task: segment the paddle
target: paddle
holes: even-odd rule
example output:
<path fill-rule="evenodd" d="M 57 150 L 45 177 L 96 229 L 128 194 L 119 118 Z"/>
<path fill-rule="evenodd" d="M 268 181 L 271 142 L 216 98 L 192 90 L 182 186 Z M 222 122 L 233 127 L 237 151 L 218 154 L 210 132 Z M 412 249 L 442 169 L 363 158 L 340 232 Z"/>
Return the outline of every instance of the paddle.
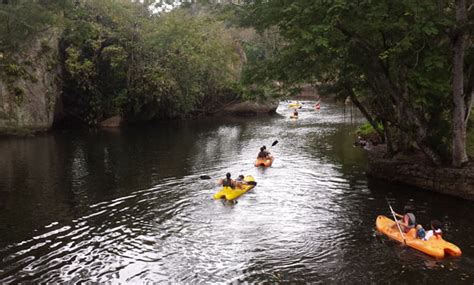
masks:
<path fill-rule="evenodd" d="M 278 140 L 275 140 L 271 145 L 267 151 L 269 153 L 270 148 L 276 145 L 277 143 L 278 145 Z"/>
<path fill-rule="evenodd" d="M 202 175 L 201 174 L 200 179 L 204 180 L 213 179 L 208 175 Z M 244 181 L 246 184 L 256 186 L 257 184 L 257 182 L 255 181 Z"/>
<path fill-rule="evenodd" d="M 394 219 L 395 223 L 396 223 L 400 233 L 404 241 L 405 246 L 406 244 L 406 240 L 404 235 L 398 222 L 394 211 L 389 202 L 387 198 L 386 197 L 387 204 L 388 202 L 389 207 Z"/>

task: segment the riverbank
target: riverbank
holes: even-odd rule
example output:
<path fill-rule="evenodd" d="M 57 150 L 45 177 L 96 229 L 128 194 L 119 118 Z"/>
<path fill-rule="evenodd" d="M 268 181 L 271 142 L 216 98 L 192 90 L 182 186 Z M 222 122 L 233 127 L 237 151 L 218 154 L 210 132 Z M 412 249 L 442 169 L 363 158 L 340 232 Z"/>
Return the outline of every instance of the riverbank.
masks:
<path fill-rule="evenodd" d="M 398 155 L 391 159 L 386 158 L 385 145 L 379 145 L 371 148 L 368 152 L 368 163 L 367 174 L 373 177 L 386 180 L 392 182 L 405 184 L 418 187 L 424 189 L 462 198 L 474 201 L 474 163 L 472 162 L 464 168 L 438 167 L 431 165 L 424 157 L 421 153 L 408 156 L 406 155 Z"/>
<path fill-rule="evenodd" d="M 279 104 L 279 100 L 257 101 L 240 101 L 231 103 L 224 106 L 219 110 L 213 112 L 203 111 L 190 112 L 186 117 L 173 118 L 158 120 L 145 120 L 143 121 L 129 120 L 118 115 L 110 117 L 98 123 L 96 127 L 99 128 L 119 128 L 126 125 L 147 125 L 153 122 L 171 121 L 176 119 L 185 121 L 188 120 L 195 120 L 201 118 L 210 118 L 214 117 L 218 118 L 223 117 L 230 117 L 266 116 L 275 114 Z M 17 136 L 22 137 L 29 136 L 33 136 L 40 133 L 44 133 L 56 129 L 63 129 L 82 127 L 86 126 L 78 120 L 77 122 L 65 120 L 54 125 L 52 123 L 49 127 L 41 126 L 36 127 L 30 126 L 7 126 L 3 125 L 0 119 L 0 136 Z"/>

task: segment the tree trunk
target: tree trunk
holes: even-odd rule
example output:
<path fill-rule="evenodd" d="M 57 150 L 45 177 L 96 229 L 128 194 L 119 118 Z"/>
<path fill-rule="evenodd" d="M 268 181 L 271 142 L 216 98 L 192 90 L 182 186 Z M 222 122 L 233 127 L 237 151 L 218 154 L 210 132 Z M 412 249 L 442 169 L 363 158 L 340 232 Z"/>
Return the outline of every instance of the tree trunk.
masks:
<path fill-rule="evenodd" d="M 466 103 L 465 102 L 466 107 L 465 116 L 465 124 L 467 125 L 472 110 L 474 98 L 474 66 L 472 65 L 471 64 L 468 74 L 469 74 L 468 79 L 469 77 L 467 84 L 467 93 L 471 92 L 470 93 L 465 99 Z"/>
<path fill-rule="evenodd" d="M 387 121 L 384 119 L 382 119 L 382 123 L 384 128 L 385 139 L 387 147 L 387 154 L 390 156 L 388 157 L 393 157 L 395 153 L 395 151 L 393 145 L 392 138 Z"/>
<path fill-rule="evenodd" d="M 373 48 L 371 44 L 364 39 L 342 27 L 336 24 L 336 28 L 349 38 L 356 41 L 366 55 L 367 61 L 372 67 L 369 71 L 368 75 L 372 82 L 368 84 L 374 84 L 376 90 L 380 90 L 384 94 L 388 95 L 388 99 L 392 101 L 398 111 L 400 111 L 400 116 L 396 120 L 397 124 L 404 127 L 400 129 L 406 132 L 414 127 L 416 130 L 413 139 L 425 155 L 436 165 L 441 165 L 441 158 L 439 154 L 426 144 L 427 132 L 428 128 L 423 114 L 418 112 L 409 104 L 410 98 L 408 95 L 408 89 L 406 80 L 401 87 L 392 81 L 390 74 L 389 69 L 380 58 L 377 51 Z"/>
<path fill-rule="evenodd" d="M 464 163 L 468 161 L 466 150 L 466 127 L 465 116 L 466 108 L 464 98 L 464 77 L 463 68 L 465 44 L 465 24 L 467 21 L 466 4 L 466 0 L 456 0 L 456 25 L 452 35 L 453 57 L 452 79 L 453 85 L 453 125 L 452 158 L 452 165 L 459 168 Z"/>
<path fill-rule="evenodd" d="M 385 137 L 383 132 L 379 129 L 377 124 L 370 114 L 369 113 L 365 108 L 358 100 L 352 89 L 346 87 L 346 88 L 349 93 L 351 100 L 361 112 L 373 128 L 376 131 L 380 138 L 382 143 L 385 142 Z"/>

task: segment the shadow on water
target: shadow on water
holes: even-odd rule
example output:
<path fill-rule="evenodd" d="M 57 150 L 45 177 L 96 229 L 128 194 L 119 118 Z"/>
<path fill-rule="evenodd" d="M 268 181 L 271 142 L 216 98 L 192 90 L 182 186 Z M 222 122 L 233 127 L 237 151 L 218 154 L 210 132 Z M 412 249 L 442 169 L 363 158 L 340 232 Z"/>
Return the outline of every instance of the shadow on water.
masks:
<path fill-rule="evenodd" d="M 469 222 L 473 203 L 421 190 L 370 179 L 365 176 L 366 158 L 364 151 L 353 147 L 354 130 L 363 119 L 355 113 L 349 118 L 340 105 L 325 102 L 317 112 L 306 103 L 297 120 L 289 118 L 290 111 L 287 105 L 281 103 L 276 117 L 216 118 L 103 131 L 66 130 L 33 138 L 1 138 L 0 144 L 0 282 L 147 282 L 163 281 L 184 283 L 207 282 L 286 282 L 357 283 L 474 282 L 474 246 L 471 241 L 474 229 Z M 414 205 L 419 222 L 426 226 L 432 218 L 440 219 L 445 227 L 445 237 L 463 248 L 463 257 L 435 260 L 377 235 L 374 229 L 376 215 L 389 214 L 385 196 L 397 210 L 408 204 Z M 233 204 L 214 201 L 210 197 L 219 189 L 213 182 L 229 171 L 235 176 L 242 173 L 253 175 L 259 184 Z M 276 159 L 270 168 L 257 168 L 252 165 L 261 145 L 269 147 L 276 138 L 280 142 L 270 150 Z M 209 175 L 212 180 L 200 180 L 200 175 Z"/>

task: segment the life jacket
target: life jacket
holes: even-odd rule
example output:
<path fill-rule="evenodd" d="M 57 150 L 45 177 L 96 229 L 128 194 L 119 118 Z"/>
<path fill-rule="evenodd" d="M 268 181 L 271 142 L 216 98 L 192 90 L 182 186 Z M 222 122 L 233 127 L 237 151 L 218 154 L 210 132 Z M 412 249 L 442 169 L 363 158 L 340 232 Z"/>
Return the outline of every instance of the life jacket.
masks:
<path fill-rule="evenodd" d="M 424 229 L 423 228 L 419 228 L 421 229 L 418 229 L 416 233 L 417 237 L 417 238 L 422 239 L 424 239 L 426 235 L 426 233 Z"/>

